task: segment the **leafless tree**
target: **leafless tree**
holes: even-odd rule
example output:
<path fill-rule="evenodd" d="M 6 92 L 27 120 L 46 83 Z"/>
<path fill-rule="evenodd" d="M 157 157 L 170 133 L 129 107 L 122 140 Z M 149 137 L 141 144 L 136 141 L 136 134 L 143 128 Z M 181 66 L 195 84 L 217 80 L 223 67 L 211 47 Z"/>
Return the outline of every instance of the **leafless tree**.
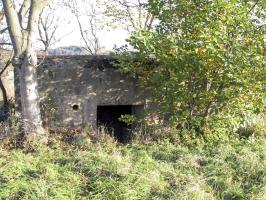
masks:
<path fill-rule="evenodd" d="M 146 9 L 147 0 L 71 0 L 66 2 L 66 3 L 71 10 L 77 20 L 82 39 L 89 54 L 95 55 L 100 53 L 101 47 L 100 36 L 102 31 L 120 29 L 128 31 L 129 33 L 137 29 L 149 29 L 153 26 L 154 20 L 154 16 Z"/>
<path fill-rule="evenodd" d="M 11 46 L 12 48 L 12 45 L 9 40 L 7 32 L 8 32 L 8 28 L 6 24 L 4 22 L 4 15 L 5 17 L 2 4 L 0 4 L 0 28 L 1 26 L 0 31 L 0 48 L 4 48 L 6 46 Z"/>
<path fill-rule="evenodd" d="M 109 22 L 111 26 L 112 25 L 118 26 L 123 28 L 130 32 L 137 29 L 149 29 L 152 27 L 154 20 L 154 16 L 149 12 L 148 11 L 146 7 L 147 3 L 147 0 L 110 0 L 106 1 L 104 0 L 105 10 L 105 15 L 107 16 L 112 20 Z"/>
<path fill-rule="evenodd" d="M 62 39 L 70 34 L 71 34 L 72 30 L 64 34 L 59 36 L 56 34 L 59 28 L 61 23 L 66 20 L 64 17 L 58 15 L 57 12 L 59 8 L 62 8 L 60 6 L 53 2 L 53 4 L 51 4 L 44 9 L 41 13 L 38 24 L 38 28 L 39 36 L 38 40 L 41 42 L 44 47 L 45 56 L 49 54 L 48 53 L 49 48 L 57 43 Z"/>
<path fill-rule="evenodd" d="M 45 11 L 43 10 L 39 19 L 38 25 L 39 39 L 43 45 L 45 54 L 48 54 L 48 48 L 52 45 L 56 43 L 57 41 L 55 37 L 55 34 L 59 26 L 59 17 L 56 17 L 54 13 L 54 10 Z"/>
<path fill-rule="evenodd" d="M 101 53 L 102 45 L 101 47 L 100 41 L 100 37 L 99 33 L 102 29 L 101 14 L 95 2 L 97 1 L 80 0 L 82 1 L 72 0 L 67 3 L 68 7 L 70 8 L 76 19 L 78 24 L 81 37 L 85 45 L 84 49 L 90 54 L 92 55 L 96 55 Z"/>

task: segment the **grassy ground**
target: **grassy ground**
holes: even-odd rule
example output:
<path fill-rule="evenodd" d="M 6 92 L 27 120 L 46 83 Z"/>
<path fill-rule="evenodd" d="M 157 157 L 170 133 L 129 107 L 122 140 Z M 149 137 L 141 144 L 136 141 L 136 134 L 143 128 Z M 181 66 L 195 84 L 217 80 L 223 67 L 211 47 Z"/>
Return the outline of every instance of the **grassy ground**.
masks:
<path fill-rule="evenodd" d="M 202 148 L 190 148 L 180 145 L 174 145 L 167 142 L 142 144 L 137 142 L 127 145 L 119 145 L 109 139 L 102 142 L 93 142 L 92 138 L 78 135 L 70 140 L 63 140 L 59 137 L 51 137 L 50 141 L 48 146 L 31 144 L 21 148 L 4 147 L 0 148 L 0 199 L 85 199 L 195 199 L 266 199 L 266 141 L 253 139 L 218 145 L 214 147 Z"/>

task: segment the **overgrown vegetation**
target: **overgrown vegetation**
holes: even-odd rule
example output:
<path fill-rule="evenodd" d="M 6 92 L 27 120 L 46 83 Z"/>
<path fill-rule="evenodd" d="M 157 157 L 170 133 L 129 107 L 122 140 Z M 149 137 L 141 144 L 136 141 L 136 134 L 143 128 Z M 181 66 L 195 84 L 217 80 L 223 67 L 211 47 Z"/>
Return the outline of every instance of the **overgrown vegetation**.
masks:
<path fill-rule="evenodd" d="M 0 199 L 7 199 L 128 199 L 258 199 L 266 199 L 266 142 L 264 138 L 258 139 L 251 137 L 244 139 L 236 139 L 230 143 L 223 143 L 213 146 L 209 145 L 188 147 L 187 145 L 170 143 L 168 139 L 161 139 L 156 142 L 146 141 L 146 143 L 135 141 L 127 145 L 120 145 L 107 135 L 103 137 L 72 131 L 66 131 L 59 134 L 55 132 L 51 133 L 48 145 L 25 143 L 21 148 L 14 148 L 14 143 L 2 143 L 0 150 Z"/>
<path fill-rule="evenodd" d="M 231 0 L 195 1 L 150 0 L 147 6 L 149 13 L 158 25 L 144 30 L 137 30 L 128 41 L 137 51 L 133 53 L 123 51 L 120 63 L 121 70 L 137 77 L 141 84 L 153 94 L 154 100 L 159 106 L 156 120 L 163 123 L 149 123 L 141 119 L 136 119 L 132 116 L 121 116 L 121 120 L 131 123 L 136 127 L 140 127 L 140 131 L 134 134 L 134 139 L 131 143 L 124 145 L 118 143 L 106 133 L 94 134 L 90 127 L 85 130 L 51 130 L 47 145 L 34 140 L 26 140 L 20 132 L 24 127 L 16 117 L 10 115 L 7 121 L 0 124 L 0 199 L 162 199 L 266 199 L 266 166 L 265 83 L 265 38 L 263 34 L 265 30 L 265 4 L 261 1 L 248 0 L 244 1 Z M 45 116 L 50 117 L 49 113 L 54 111 L 48 102 L 42 105 L 43 113 L 48 112 Z"/>
<path fill-rule="evenodd" d="M 154 100 L 160 107 L 158 114 L 169 119 L 172 127 L 176 127 L 180 132 L 187 131 L 197 134 L 203 134 L 207 132 L 229 134 L 245 124 L 250 123 L 256 115 L 265 115 L 265 101 L 266 97 L 265 84 L 266 77 L 265 62 L 265 2 L 252 0 L 242 1 L 231 0 L 227 1 L 220 0 L 208 1 L 204 0 L 194 1 L 150 0 L 147 6 L 148 10 L 156 19 L 158 25 L 151 29 L 137 30 L 128 41 L 136 49 L 133 53 L 121 48 L 119 52 L 120 69 L 137 77 L 141 85 L 152 93 Z"/>

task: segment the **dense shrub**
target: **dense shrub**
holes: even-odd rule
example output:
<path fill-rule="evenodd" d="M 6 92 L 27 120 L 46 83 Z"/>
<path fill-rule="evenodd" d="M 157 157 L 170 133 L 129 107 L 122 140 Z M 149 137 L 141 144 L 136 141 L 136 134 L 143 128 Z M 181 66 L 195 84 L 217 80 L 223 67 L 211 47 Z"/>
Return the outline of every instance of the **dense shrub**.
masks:
<path fill-rule="evenodd" d="M 120 62 L 119 66 L 122 71 L 129 73 L 138 78 L 140 84 L 152 93 L 153 99 L 160 108 L 159 114 L 166 116 L 171 121 L 171 126 L 180 130 L 187 129 L 202 135 L 205 131 L 229 134 L 233 132 L 244 123 L 247 116 L 256 115 L 260 113 L 265 113 L 265 81 L 266 77 L 265 68 L 265 28 L 263 24 L 265 20 L 265 2 L 250 0 L 246 1 L 224 0 L 205 1 L 207 0 L 193 1 L 182 0 L 178 1 L 164 0 L 150 0 L 147 6 L 149 10 L 156 18 L 157 24 L 153 29 L 145 30 L 138 30 L 130 37 L 129 42 L 135 50 L 133 54 L 122 47 L 118 53 Z"/>

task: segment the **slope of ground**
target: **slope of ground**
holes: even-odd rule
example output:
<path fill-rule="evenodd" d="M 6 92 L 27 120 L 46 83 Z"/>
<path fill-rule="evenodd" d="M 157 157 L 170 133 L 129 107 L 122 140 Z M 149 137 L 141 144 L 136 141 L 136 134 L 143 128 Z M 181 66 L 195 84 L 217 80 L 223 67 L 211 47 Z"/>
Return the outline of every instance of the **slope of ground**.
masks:
<path fill-rule="evenodd" d="M 146 144 L 136 142 L 126 145 L 120 145 L 109 139 L 103 142 L 95 141 L 89 136 L 77 135 L 70 139 L 64 139 L 55 136 L 51 138 L 48 146 L 42 145 L 27 145 L 22 148 L 4 147 L 0 148 L 0 199 L 127 199 L 244 199 L 266 199 L 266 141 L 253 139 L 244 140 L 215 146 L 202 148 L 198 147 L 190 148 L 180 145 L 174 145 L 166 141 L 159 143 L 150 142 Z"/>

